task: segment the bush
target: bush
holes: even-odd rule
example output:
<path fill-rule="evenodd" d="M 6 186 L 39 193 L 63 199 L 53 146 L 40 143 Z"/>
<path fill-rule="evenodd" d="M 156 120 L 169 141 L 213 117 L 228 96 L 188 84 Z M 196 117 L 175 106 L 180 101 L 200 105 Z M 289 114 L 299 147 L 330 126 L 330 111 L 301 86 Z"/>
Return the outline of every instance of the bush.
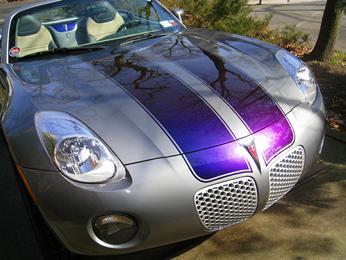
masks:
<path fill-rule="evenodd" d="M 260 38 L 268 32 L 269 24 L 271 18 L 269 16 L 264 19 L 255 19 L 251 14 L 251 7 L 247 4 L 248 0 L 180 0 L 176 1 L 170 0 L 163 0 L 162 2 L 171 8 L 180 7 L 184 9 L 186 13 L 184 22 L 189 26 L 208 28 L 215 30 L 223 31 Z"/>
<path fill-rule="evenodd" d="M 280 31 L 279 36 L 280 43 L 281 45 L 296 44 L 302 44 L 308 41 L 309 39 L 309 35 L 298 30 L 296 26 L 297 25 L 290 25 L 286 26 Z"/>
<path fill-rule="evenodd" d="M 300 48 L 308 41 L 308 35 L 297 30 L 296 26 L 287 26 L 280 30 L 278 29 L 271 29 L 269 25 L 272 17 L 270 15 L 262 19 L 253 16 L 251 12 L 252 10 L 250 5 L 248 5 L 248 0 L 162 0 L 162 2 L 171 8 L 181 7 L 185 10 L 184 22 L 189 26 L 194 27 L 201 27 L 243 35 L 255 38 L 279 45 L 279 46 L 287 48 L 291 50 L 296 46 Z"/>

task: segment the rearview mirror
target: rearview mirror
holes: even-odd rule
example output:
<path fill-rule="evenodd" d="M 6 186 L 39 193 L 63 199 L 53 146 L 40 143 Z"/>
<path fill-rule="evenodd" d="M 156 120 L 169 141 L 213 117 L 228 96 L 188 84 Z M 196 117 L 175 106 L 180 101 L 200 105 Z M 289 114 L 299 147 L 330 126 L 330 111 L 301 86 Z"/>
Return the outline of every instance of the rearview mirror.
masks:
<path fill-rule="evenodd" d="M 184 13 L 184 10 L 179 8 L 175 9 L 173 9 L 172 12 L 180 21 L 181 22 L 183 23 L 183 21 L 182 17 Z"/>

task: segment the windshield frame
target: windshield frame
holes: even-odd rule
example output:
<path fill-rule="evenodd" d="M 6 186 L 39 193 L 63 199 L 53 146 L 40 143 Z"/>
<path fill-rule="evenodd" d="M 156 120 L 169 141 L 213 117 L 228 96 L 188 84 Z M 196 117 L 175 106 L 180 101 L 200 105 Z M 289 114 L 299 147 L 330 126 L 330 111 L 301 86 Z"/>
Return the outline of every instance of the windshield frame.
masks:
<path fill-rule="evenodd" d="M 2 51 L 1 56 L 2 64 L 10 64 L 9 48 L 11 34 L 10 36 L 11 30 L 12 25 L 13 27 L 14 18 L 22 13 L 34 8 L 37 8 L 45 6 L 45 5 L 57 3 L 65 1 L 66 0 L 44 0 L 46 1 L 28 4 L 11 12 L 5 19 L 3 30 L 3 34 L 1 43 L 1 47 Z M 157 0 L 152 0 L 159 4 L 164 10 L 174 17 L 176 17 L 170 10 L 159 1 Z M 186 29 L 186 26 L 178 19 L 176 19 L 176 21 L 182 28 Z"/>

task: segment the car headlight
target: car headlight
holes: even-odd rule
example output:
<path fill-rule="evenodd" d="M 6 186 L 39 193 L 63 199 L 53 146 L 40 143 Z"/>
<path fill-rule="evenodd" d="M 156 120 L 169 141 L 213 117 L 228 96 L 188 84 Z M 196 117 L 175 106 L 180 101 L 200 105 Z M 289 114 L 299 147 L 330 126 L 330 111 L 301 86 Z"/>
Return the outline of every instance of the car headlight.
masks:
<path fill-rule="evenodd" d="M 125 178 L 125 168 L 100 139 L 80 121 L 65 113 L 59 112 L 47 112 L 38 112 L 35 118 L 35 125 L 42 144 L 46 151 L 60 171 L 67 177 L 75 181 L 86 183 L 103 183 L 111 179 L 117 181 Z"/>
<path fill-rule="evenodd" d="M 299 88 L 305 99 L 304 101 L 312 105 L 316 100 L 318 92 L 318 85 L 314 75 L 310 68 L 301 60 L 287 51 L 283 50 L 279 50 L 276 54 L 276 57 L 281 64 L 287 71 Z"/>

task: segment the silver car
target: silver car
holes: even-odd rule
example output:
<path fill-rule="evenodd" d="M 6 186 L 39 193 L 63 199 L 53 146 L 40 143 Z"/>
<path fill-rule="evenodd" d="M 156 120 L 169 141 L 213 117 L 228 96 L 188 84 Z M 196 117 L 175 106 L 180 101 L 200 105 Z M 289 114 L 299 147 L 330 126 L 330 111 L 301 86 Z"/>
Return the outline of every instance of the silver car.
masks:
<path fill-rule="evenodd" d="M 324 104 L 319 88 L 309 67 L 287 51 L 260 41 L 236 35 L 199 29 L 187 29 L 179 18 L 179 12 L 173 14 L 156 0 L 55 0 L 28 5 L 10 14 L 5 21 L 1 44 L 0 92 L 1 126 L 18 173 L 28 193 L 50 228 L 69 251 L 85 255 L 102 255 L 125 254 L 206 235 L 239 223 L 271 206 L 292 189 L 299 180 L 305 177 L 318 158 L 323 144 L 325 120 Z"/>

